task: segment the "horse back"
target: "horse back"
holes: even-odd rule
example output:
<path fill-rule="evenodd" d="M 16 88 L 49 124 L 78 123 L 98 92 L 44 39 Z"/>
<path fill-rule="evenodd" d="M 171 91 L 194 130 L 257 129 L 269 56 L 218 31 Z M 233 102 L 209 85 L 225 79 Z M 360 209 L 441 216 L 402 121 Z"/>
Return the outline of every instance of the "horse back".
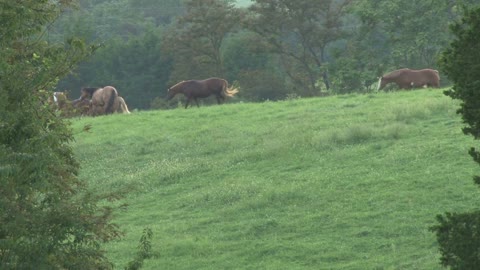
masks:
<path fill-rule="evenodd" d="M 401 88 L 410 88 L 413 86 L 419 87 L 423 87 L 424 85 L 431 86 L 439 87 L 439 76 L 438 71 L 431 69 L 414 70 L 406 68 L 400 69 L 389 73 L 382 77 L 388 81 L 397 83 Z"/>
<path fill-rule="evenodd" d="M 419 71 L 421 74 L 422 79 L 424 82 L 424 83 L 430 85 L 428 86 L 440 87 L 440 78 L 439 73 L 437 70 L 429 69 L 423 69 Z"/>
<path fill-rule="evenodd" d="M 211 78 L 204 80 L 204 82 L 209 89 L 213 89 L 211 91 L 215 93 L 215 94 L 219 94 L 220 93 L 228 88 L 228 83 L 225 79 L 213 77 L 214 78 Z"/>
<path fill-rule="evenodd" d="M 182 93 L 188 97 L 198 97 L 202 98 L 203 97 L 207 97 L 209 94 L 206 87 L 204 82 L 200 80 L 187 80 L 189 81 L 185 81 L 181 84 L 180 91 Z"/>
<path fill-rule="evenodd" d="M 384 79 L 394 79 L 402 77 L 409 73 L 410 73 L 411 69 L 405 68 L 401 69 L 395 70 L 383 76 Z"/>
<path fill-rule="evenodd" d="M 92 105 L 103 108 L 103 112 L 101 113 L 109 114 L 115 112 L 118 106 L 118 93 L 116 89 L 114 87 L 110 86 L 106 86 L 106 87 L 100 89 L 94 92 L 93 96 L 92 97 Z"/>
<path fill-rule="evenodd" d="M 183 82 L 181 86 L 182 91 L 185 95 L 193 97 L 204 98 L 209 96 L 213 94 L 216 95 L 220 95 L 225 86 L 226 81 L 222 79 L 218 78 L 211 78 L 203 80 L 191 80 Z"/>

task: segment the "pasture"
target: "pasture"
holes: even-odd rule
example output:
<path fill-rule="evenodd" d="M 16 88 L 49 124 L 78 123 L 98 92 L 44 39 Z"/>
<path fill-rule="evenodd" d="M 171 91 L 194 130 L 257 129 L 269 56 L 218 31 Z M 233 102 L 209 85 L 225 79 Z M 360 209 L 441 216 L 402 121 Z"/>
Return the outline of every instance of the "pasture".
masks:
<path fill-rule="evenodd" d="M 146 260 L 143 269 L 440 269 L 438 248 L 434 234 L 427 229 L 434 224 L 436 215 L 448 211 L 469 211 L 480 203 L 479 189 L 473 184 L 472 176 L 480 172 L 466 152 L 475 142 L 461 132 L 462 122 L 456 113 L 457 103 L 442 94 L 442 89 L 349 95 L 259 103 L 235 103 L 196 108 L 141 112 L 71 120 L 76 139 L 72 146 L 82 166 L 80 176 L 96 192 L 130 190 L 124 200 L 129 206 L 126 211 L 118 212 L 115 220 L 125 232 L 125 237 L 106 246 L 109 256 L 121 270 L 134 256 L 143 228 L 148 227 L 153 231 L 152 258 Z M 80 132 L 85 124 L 91 125 L 91 133 Z"/>

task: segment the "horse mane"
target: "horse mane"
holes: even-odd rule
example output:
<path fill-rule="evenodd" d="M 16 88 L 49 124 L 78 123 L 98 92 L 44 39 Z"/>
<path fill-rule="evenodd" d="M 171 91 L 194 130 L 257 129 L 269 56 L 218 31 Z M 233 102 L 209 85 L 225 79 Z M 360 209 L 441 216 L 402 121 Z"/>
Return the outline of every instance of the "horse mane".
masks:
<path fill-rule="evenodd" d="M 401 69 L 395 70 L 386 74 L 382 76 L 383 78 L 388 79 L 392 77 L 398 76 L 400 74 L 406 71 L 412 71 L 411 69 L 407 68 L 403 68 Z"/>
<path fill-rule="evenodd" d="M 176 88 L 180 85 L 185 83 L 186 82 L 188 81 L 183 80 L 179 82 L 169 88 L 169 90 L 172 89 Z"/>

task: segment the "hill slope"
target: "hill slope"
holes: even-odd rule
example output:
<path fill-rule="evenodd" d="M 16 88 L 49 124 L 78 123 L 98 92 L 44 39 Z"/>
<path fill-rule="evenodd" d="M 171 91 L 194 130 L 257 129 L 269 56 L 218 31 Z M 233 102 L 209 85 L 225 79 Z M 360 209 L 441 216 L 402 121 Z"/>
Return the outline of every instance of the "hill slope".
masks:
<path fill-rule="evenodd" d="M 475 143 L 462 133 L 459 117 L 455 114 L 456 103 L 442 94 L 441 89 L 405 92 L 351 95 L 250 104 L 241 103 L 207 107 L 148 112 L 73 120 L 73 128 L 77 134 L 74 148 L 82 167 L 80 178 L 90 182 L 92 189 L 100 191 L 128 188 L 130 192 L 125 200 L 129 205 L 129 210 L 118 214 L 117 221 L 126 232 L 125 238 L 107 246 L 110 256 L 121 269 L 132 257 L 143 228 L 150 227 L 154 233 L 154 257 L 145 262 L 145 269 L 439 269 L 436 239 L 428 228 L 435 223 L 435 216 L 446 211 L 467 211 L 479 204 L 479 192 L 470 177 L 479 171 L 467 154 L 467 149 Z M 85 124 L 92 124 L 92 133 L 79 132 Z"/>

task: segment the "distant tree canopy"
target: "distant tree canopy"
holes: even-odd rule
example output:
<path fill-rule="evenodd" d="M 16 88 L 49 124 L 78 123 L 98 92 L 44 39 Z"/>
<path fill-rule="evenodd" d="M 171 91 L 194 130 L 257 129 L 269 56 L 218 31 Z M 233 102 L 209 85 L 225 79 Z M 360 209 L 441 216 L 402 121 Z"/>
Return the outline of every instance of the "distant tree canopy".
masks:
<path fill-rule="evenodd" d="M 250 8 L 250 16 L 247 21 L 247 28 L 258 34 L 263 40 L 265 45 L 270 52 L 278 54 L 285 72 L 298 88 L 302 95 L 313 96 L 319 95 L 320 89 L 319 82 L 321 77 L 327 91 L 330 87 L 327 69 L 323 67 L 327 58 L 327 47 L 330 43 L 343 38 L 345 33 L 343 29 L 342 19 L 346 13 L 346 7 L 353 1 L 347 0 L 312 0 L 290 1 L 266 0 L 256 0 Z"/>
<path fill-rule="evenodd" d="M 237 30 L 240 23 L 241 15 L 240 10 L 230 3 L 222 0 L 189 0 L 185 2 L 186 7 L 186 11 L 169 30 L 165 38 L 165 48 L 174 58 L 174 62 L 171 77 L 171 83 L 176 83 L 177 81 L 195 78 L 200 79 L 211 77 L 225 77 L 224 57 L 222 53 L 223 45 L 228 35 Z"/>
<path fill-rule="evenodd" d="M 400 0 L 385 1 L 375 0 L 301 0 L 297 1 L 277 0 L 255 0 L 248 8 L 241 8 L 235 5 L 235 1 L 223 0 L 171 0 L 165 1 L 143 0 L 121 0 L 115 1 L 81 0 L 79 9 L 68 11 L 49 33 L 49 37 L 53 39 L 64 35 L 79 35 L 102 46 L 94 56 L 80 65 L 74 75 L 61 80 L 57 90 L 69 90 L 74 97 L 82 86 L 97 86 L 114 85 L 132 108 L 149 109 L 153 98 L 163 98 L 168 87 L 180 80 L 222 76 L 240 85 L 241 91 L 237 100 L 283 99 L 288 94 L 303 96 L 372 91 L 378 77 L 387 72 L 401 68 L 437 68 L 438 56 L 452 38 L 448 30 L 448 24 L 458 19 L 459 6 L 474 6 L 474 0 L 458 0 L 407 2 Z"/>

